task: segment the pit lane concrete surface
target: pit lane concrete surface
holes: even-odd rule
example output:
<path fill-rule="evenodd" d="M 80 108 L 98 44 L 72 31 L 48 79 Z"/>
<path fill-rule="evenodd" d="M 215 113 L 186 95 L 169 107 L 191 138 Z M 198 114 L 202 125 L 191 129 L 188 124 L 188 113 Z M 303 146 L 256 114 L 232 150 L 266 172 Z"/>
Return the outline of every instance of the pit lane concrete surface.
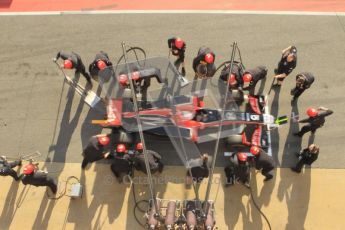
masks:
<path fill-rule="evenodd" d="M 345 185 L 337 179 L 341 171 L 329 169 L 344 169 L 344 158 L 341 147 L 344 137 L 344 98 L 342 94 L 345 89 L 343 80 L 345 53 L 344 55 L 345 17 L 329 16 L 276 15 L 187 14 L 120 14 L 116 15 L 79 15 L 0 17 L 2 32 L 1 36 L 0 71 L 1 90 L 0 135 L 2 146 L 1 154 L 13 157 L 38 150 L 43 154 L 39 160 L 47 162 L 41 164 L 49 170 L 57 172 L 56 177 L 64 177 L 67 170 L 79 175 L 76 169 L 81 161 L 81 151 L 90 136 L 102 132 L 101 128 L 90 124 L 92 119 L 101 119 L 104 114 L 90 110 L 63 82 L 63 77 L 51 60 L 59 50 L 74 51 L 80 54 L 86 66 L 92 61 L 96 52 L 104 49 L 114 61 L 121 55 L 120 41 L 145 48 L 148 56 L 168 55 L 166 39 L 173 35 L 180 35 L 187 43 L 187 77 L 192 80 L 192 60 L 200 46 L 207 45 L 215 51 L 217 64 L 230 58 L 232 41 L 237 41 L 241 51 L 244 64 L 248 68 L 263 64 L 269 68 L 269 75 L 263 91 L 268 92 L 274 69 L 279 61 L 282 49 L 292 44 L 298 47 L 298 66 L 285 81 L 281 89 L 272 90 L 269 101 L 272 115 L 290 115 L 292 111 L 299 114 L 303 118 L 308 107 L 322 105 L 333 110 L 334 114 L 327 118 L 326 125 L 310 138 L 308 133 L 301 139 L 291 136 L 298 129 L 298 123 L 291 122 L 272 132 L 272 140 L 273 154 L 279 167 L 288 167 L 293 165 L 296 160 L 294 153 L 313 141 L 322 149 L 319 158 L 312 167 L 318 169 L 312 174 L 310 169 L 300 176 L 294 175 L 287 169 L 277 169 L 277 177 L 265 187 L 260 183 L 256 188 L 262 192 L 258 196 L 263 199 L 261 205 L 273 220 L 274 228 L 300 229 L 305 226 L 309 229 L 316 229 L 320 226 L 327 227 L 321 220 L 323 215 L 331 213 L 338 213 L 342 203 L 320 201 L 321 190 L 325 185 L 328 189 L 336 183 L 335 189 L 344 190 Z M 113 201 L 102 199 L 115 193 L 120 195 L 119 201 L 127 200 L 130 190 L 117 186 L 115 190 L 107 190 L 106 194 L 100 194 L 96 187 L 87 191 L 87 198 L 92 193 L 96 198 L 74 205 L 64 202 L 54 208 L 54 203 L 49 203 L 42 193 L 36 193 L 32 187 L 28 195 L 30 201 L 24 205 L 25 210 L 30 210 L 30 204 L 34 205 L 38 216 L 31 226 L 36 229 L 63 223 L 65 215 L 59 214 L 58 210 L 71 211 L 67 216 L 67 227 L 84 229 L 101 226 L 106 229 L 115 224 L 122 229 L 136 229 L 131 213 L 116 207 L 115 214 L 110 206 L 102 211 L 103 205 Z M 249 222 L 247 213 L 242 206 L 240 192 L 236 190 L 235 195 L 224 200 L 225 206 L 218 207 L 218 215 L 235 217 L 229 220 L 221 217 L 221 229 L 234 228 L 258 229 L 257 221 Z M 294 78 L 296 74 L 307 70 L 315 74 L 316 80 L 312 87 L 303 94 L 296 105 L 291 106 L 289 93 L 295 82 Z M 167 165 L 180 165 L 181 163 L 166 138 L 150 138 L 147 145 L 162 154 Z M 93 179 L 88 171 L 87 187 L 92 188 L 98 180 L 102 187 L 104 164 L 95 164 L 99 170 Z M 81 224 L 73 213 L 88 208 L 90 213 L 99 214 L 96 218 L 90 214 L 81 212 L 86 222 Z M 287 202 L 289 214 L 274 220 L 278 210 L 285 210 L 278 202 Z M 16 191 L 16 185 L 10 185 L 10 180 L 6 178 L 5 184 L 9 191 Z M 213 150 L 212 144 L 204 144 L 200 147 L 204 152 Z M 226 164 L 225 158 L 219 156 L 217 166 Z M 165 188 L 165 194 L 168 198 L 176 188 L 169 190 Z M 19 219 L 27 212 L 21 211 L 14 217 Z M 14 220 L 12 224 L 13 229 L 22 225 Z M 332 227 L 341 226 L 342 220 L 337 220 Z M 123 228 L 120 220 L 128 217 L 127 222 Z M 336 198 L 331 189 L 324 192 Z M 244 220 L 234 225 L 241 215 Z M 255 214 L 253 219 L 264 221 Z M 9 194 L 0 200 L 9 200 Z M 239 208 L 229 209 L 229 204 Z M 86 81 L 80 76 L 81 85 Z M 66 164 L 51 163 L 49 162 L 65 162 Z M 222 169 L 216 171 L 222 176 Z M 315 212 L 319 208 L 325 212 Z M 260 221 L 259 229 L 264 227 Z M 324 183 L 316 178 L 328 181 Z M 108 219 L 102 219 L 108 213 Z M 93 90 L 98 90 L 96 83 Z M 5 212 L 14 210 L 2 209 Z M 316 220 L 317 226 L 311 219 Z"/>
<path fill-rule="evenodd" d="M 334 114 L 328 118 L 325 126 L 316 133 L 315 141 L 321 148 L 320 158 L 313 167 L 334 168 L 343 168 L 344 160 L 339 155 L 339 147 L 343 140 L 343 99 L 342 92 L 344 88 L 342 80 L 344 54 L 342 51 L 344 35 L 344 17 L 326 16 L 222 15 L 185 15 L 173 14 L 167 15 L 155 14 L 151 15 L 141 14 L 139 15 L 77 15 L 2 17 L 2 51 L 0 55 L 1 97 L 1 132 L 2 152 L 10 156 L 39 150 L 43 154 L 42 161 L 47 154 L 53 161 L 64 162 L 81 162 L 81 150 L 90 136 L 102 132 L 101 128 L 90 124 L 92 119 L 101 119 L 103 114 L 89 109 L 87 105 L 81 102 L 80 97 L 63 84 L 63 77 L 51 60 L 59 50 L 74 51 L 80 54 L 87 67 L 97 51 L 103 50 L 109 53 L 112 60 L 116 60 L 121 54 L 121 41 L 145 48 L 148 56 L 167 55 L 166 38 L 177 34 L 186 40 L 187 46 L 186 58 L 188 79 L 192 78 L 191 62 L 199 47 L 203 45 L 211 47 L 216 54 L 217 65 L 230 58 L 232 41 L 237 41 L 241 51 L 244 64 L 248 68 L 263 64 L 270 68 L 265 86 L 264 93 L 268 92 L 274 69 L 280 57 L 282 49 L 292 44 L 298 47 L 298 66 L 285 81 L 280 90 L 272 90 L 269 101 L 272 115 L 290 115 L 292 111 L 302 118 L 306 116 L 305 112 L 308 107 L 322 105 L 334 110 Z M 279 165 L 288 166 L 295 160 L 293 153 L 307 144 L 309 133 L 302 140 L 291 135 L 298 129 L 298 123 L 291 122 L 272 132 L 273 153 Z M 294 84 L 294 78 L 296 74 L 305 71 L 311 71 L 317 78 L 312 87 L 303 94 L 296 105 L 291 106 L 289 93 Z M 169 142 L 168 138 L 149 138 L 149 146 L 166 156 L 165 160 L 166 164 L 180 164 L 172 148 L 159 148 Z M 200 146 L 206 151 L 213 152 L 212 145 L 204 144 Z M 184 19 L 184 24 L 180 25 L 181 15 Z M 80 82 L 84 85 L 84 78 L 80 77 Z M 98 90 L 96 83 L 93 90 Z"/>

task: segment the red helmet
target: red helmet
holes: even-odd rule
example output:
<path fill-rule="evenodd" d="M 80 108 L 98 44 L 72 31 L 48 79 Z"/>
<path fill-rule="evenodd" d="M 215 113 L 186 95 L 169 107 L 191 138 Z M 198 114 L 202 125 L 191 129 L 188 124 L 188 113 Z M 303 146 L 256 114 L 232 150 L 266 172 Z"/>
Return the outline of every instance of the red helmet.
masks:
<path fill-rule="evenodd" d="M 176 38 L 175 41 L 175 46 L 179 49 L 181 49 L 182 48 L 184 43 L 182 39 L 180 38 Z"/>
<path fill-rule="evenodd" d="M 71 60 L 67 59 L 65 60 L 64 61 L 64 68 L 67 69 L 72 69 L 73 68 L 73 64 Z"/>
<path fill-rule="evenodd" d="M 34 165 L 30 163 L 30 164 L 25 165 L 24 170 L 23 168 L 23 172 L 25 175 L 29 175 L 33 173 L 35 168 L 35 166 Z"/>
<path fill-rule="evenodd" d="M 214 61 L 214 56 L 210 53 L 209 53 L 205 55 L 205 60 L 208 64 L 212 64 Z"/>
<path fill-rule="evenodd" d="M 134 81 L 139 80 L 140 76 L 140 73 L 137 71 L 133 72 L 132 73 L 132 80 L 136 80 Z"/>
<path fill-rule="evenodd" d="M 250 148 L 250 152 L 255 156 L 259 154 L 260 150 L 261 149 L 257 146 L 253 146 Z"/>
<path fill-rule="evenodd" d="M 97 65 L 98 69 L 102 70 L 106 68 L 107 67 L 106 63 L 102 60 L 98 60 L 97 63 Z"/>
<path fill-rule="evenodd" d="M 98 138 L 98 142 L 102 145 L 104 146 L 109 144 L 110 140 L 111 139 L 107 136 L 99 136 Z"/>
<path fill-rule="evenodd" d="M 126 148 L 124 144 L 119 144 L 118 146 L 117 144 L 116 152 L 119 153 L 125 153 L 126 152 Z"/>
<path fill-rule="evenodd" d="M 122 85 L 126 85 L 128 77 L 127 79 L 127 75 L 123 74 L 122 74 L 118 76 L 119 80 Z"/>
<path fill-rule="evenodd" d="M 247 73 L 243 75 L 243 81 L 246 82 L 251 82 L 252 80 L 252 75 L 249 73 Z"/>
<path fill-rule="evenodd" d="M 239 161 L 244 162 L 248 161 L 247 160 L 247 154 L 243 153 L 237 153 L 237 157 Z"/>
<path fill-rule="evenodd" d="M 230 76 L 230 80 L 229 83 L 230 85 L 234 85 L 236 82 L 236 78 L 235 74 L 232 73 Z"/>
<path fill-rule="evenodd" d="M 137 144 L 136 148 L 138 151 L 142 151 L 143 150 L 143 146 L 141 142 Z"/>
<path fill-rule="evenodd" d="M 318 114 L 318 110 L 312 107 L 311 107 L 307 109 L 307 115 L 310 117 L 316 117 Z"/>

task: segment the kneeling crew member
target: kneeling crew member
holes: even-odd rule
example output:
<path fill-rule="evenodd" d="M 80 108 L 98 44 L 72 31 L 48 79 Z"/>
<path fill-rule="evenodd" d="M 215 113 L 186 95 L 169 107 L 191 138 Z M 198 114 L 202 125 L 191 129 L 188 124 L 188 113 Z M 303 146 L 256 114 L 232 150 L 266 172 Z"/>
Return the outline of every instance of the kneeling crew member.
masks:
<path fill-rule="evenodd" d="M 79 55 L 73 52 L 69 53 L 63 52 L 65 51 L 61 51 L 59 52 L 58 52 L 54 61 L 56 61 L 60 58 L 62 58 L 64 61 L 64 68 L 67 69 L 75 69 L 76 71 L 76 73 L 81 73 L 86 79 L 89 85 L 92 86 L 91 78 L 89 74 L 86 72 L 85 67 Z"/>
<path fill-rule="evenodd" d="M 314 134 L 318 128 L 322 127 L 324 125 L 325 121 L 325 117 L 330 115 L 334 112 L 328 108 L 320 107 L 318 109 L 314 108 L 308 108 L 307 112 L 307 116 L 308 114 L 309 118 L 298 121 L 300 122 L 298 123 L 308 123 L 307 125 L 303 126 L 301 130 L 297 133 L 294 133 L 295 136 L 297 136 L 301 137 L 306 133 L 310 131 Z"/>
<path fill-rule="evenodd" d="M 257 82 L 266 78 L 268 69 L 264 66 L 257 66 L 257 67 L 245 71 L 243 75 L 243 81 L 248 83 L 250 84 L 242 89 L 245 90 L 249 90 L 250 94 L 254 96 L 256 84 L 259 83 Z"/>
<path fill-rule="evenodd" d="M 226 182 L 226 186 L 234 185 L 237 181 L 241 182 L 243 184 L 248 187 L 249 186 L 250 178 L 250 166 L 249 166 L 247 154 L 239 152 L 240 153 L 234 154 L 230 157 L 230 164 L 224 169 L 226 176 L 227 180 Z"/>
<path fill-rule="evenodd" d="M 89 65 L 89 72 L 91 76 L 94 80 L 98 81 L 99 71 L 104 69 L 110 66 L 112 66 L 112 63 L 109 58 L 107 53 L 100 51 L 100 52 L 96 54 L 94 61 Z"/>
<path fill-rule="evenodd" d="M 23 170 L 23 174 L 21 175 L 20 176 L 22 183 L 25 185 L 29 184 L 37 187 L 40 186 L 48 186 L 55 195 L 57 191 L 57 186 L 53 179 L 48 176 L 48 172 L 40 170 L 38 170 L 37 165 L 31 163 L 27 165 L 26 165 Z"/>
<path fill-rule="evenodd" d="M 173 37 L 173 38 L 168 39 L 168 45 L 169 49 L 172 54 L 173 55 L 177 57 L 177 59 L 174 63 L 175 66 L 178 71 L 181 64 L 182 66 L 181 73 L 184 77 L 186 75 L 184 59 L 185 59 L 185 53 L 186 45 L 184 41 L 180 38 Z"/>
<path fill-rule="evenodd" d="M 282 56 L 280 61 L 279 61 L 277 69 L 275 69 L 275 73 L 277 75 L 273 77 L 276 79 L 277 79 L 277 84 L 276 82 L 275 86 L 281 86 L 282 83 L 285 78 L 296 68 L 297 62 L 297 48 L 294 46 L 290 46 L 288 47 L 282 51 Z"/>
<path fill-rule="evenodd" d="M 250 149 L 250 152 L 254 155 L 255 167 L 257 170 L 261 170 L 261 174 L 266 177 L 265 178 L 264 181 L 267 181 L 272 179 L 273 177 L 273 170 L 275 167 L 274 161 L 272 157 L 271 157 L 262 149 L 256 146 L 252 146 Z"/>
<path fill-rule="evenodd" d="M 161 161 L 161 157 L 158 153 L 151 150 L 147 150 L 146 152 L 148 159 L 151 173 L 153 174 L 157 172 L 161 173 L 163 170 L 164 166 L 162 162 Z M 133 162 L 134 160 L 134 165 L 135 169 L 141 171 L 145 173 L 147 173 L 145 162 L 145 160 L 143 151 L 143 147 L 142 143 L 138 143 L 136 147 L 137 151 L 137 152 L 134 156 Z"/>
<path fill-rule="evenodd" d="M 300 173 L 303 166 L 306 164 L 310 166 L 313 162 L 317 160 L 319 153 L 319 146 L 318 148 L 315 144 L 311 144 L 308 148 L 303 149 L 298 155 L 299 160 L 295 167 L 292 167 L 291 170 L 297 173 Z"/>
<path fill-rule="evenodd" d="M 115 155 L 114 153 L 114 158 L 112 159 L 113 163 L 111 165 L 111 170 L 113 173 L 117 178 L 119 183 L 122 183 L 123 179 L 123 177 L 128 176 L 132 176 L 132 163 L 128 154 L 127 153 L 126 146 L 123 144 L 119 144 L 118 146 L 117 144 Z"/>
<path fill-rule="evenodd" d="M 308 72 L 304 72 L 296 75 L 296 87 L 291 90 L 291 94 L 293 97 L 293 101 L 297 99 L 303 92 L 311 86 L 314 81 L 314 77 L 313 74 Z"/>
<path fill-rule="evenodd" d="M 11 176 L 14 180 L 18 181 L 20 179 L 17 174 L 15 170 L 13 168 L 17 166 L 21 166 L 22 162 L 21 160 L 10 162 L 8 162 L 6 157 L 4 156 L 0 156 L 0 176 Z"/>
<path fill-rule="evenodd" d="M 104 134 L 100 134 L 102 135 L 98 135 L 92 136 L 89 140 L 89 142 L 85 149 L 84 149 L 82 154 L 84 158 L 82 164 L 82 169 L 85 169 L 88 163 L 91 163 L 108 157 L 110 152 L 106 152 L 106 146 L 109 144 L 110 140 L 109 136 L 108 136 Z"/>
<path fill-rule="evenodd" d="M 194 81 L 195 80 L 199 78 L 200 79 L 209 78 L 213 76 L 216 71 L 216 67 L 214 63 L 215 59 L 215 55 L 211 49 L 206 47 L 201 47 L 198 52 L 197 56 L 194 58 L 193 63 L 193 69 L 195 73 Z"/>

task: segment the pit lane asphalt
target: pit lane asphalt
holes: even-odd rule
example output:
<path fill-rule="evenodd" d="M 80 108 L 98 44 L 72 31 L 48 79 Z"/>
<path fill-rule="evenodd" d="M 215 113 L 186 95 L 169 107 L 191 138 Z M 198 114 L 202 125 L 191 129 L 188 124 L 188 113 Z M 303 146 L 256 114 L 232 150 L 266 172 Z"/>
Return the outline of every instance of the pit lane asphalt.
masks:
<path fill-rule="evenodd" d="M 207 45 L 215 51 L 217 65 L 230 58 L 232 41 L 237 41 L 241 51 L 244 64 L 248 68 L 263 64 L 270 69 L 264 92 L 268 92 L 273 72 L 281 55 L 281 50 L 292 44 L 298 47 L 298 66 L 285 81 L 280 90 L 272 90 L 269 101 L 272 106 L 272 115 L 290 115 L 292 110 L 299 113 L 301 118 L 305 117 L 305 111 L 310 106 L 324 106 L 333 110 L 334 114 L 326 119 L 326 125 L 316 133 L 314 142 L 320 146 L 321 152 L 319 159 L 313 166 L 323 168 L 344 168 L 345 158 L 341 146 L 344 141 L 345 114 L 343 94 L 345 90 L 343 80 L 345 53 L 345 17 L 325 16 L 246 15 L 158 14 L 150 15 L 144 14 L 124 15 L 72 15 L 50 16 L 0 16 L 0 23 L 2 32 L 0 36 L 1 43 L 0 62 L 0 130 L 1 154 L 11 156 L 33 152 L 39 150 L 42 154 L 41 160 L 51 160 L 61 162 L 81 162 L 81 151 L 90 136 L 101 132 L 101 128 L 90 124 L 92 119 L 102 119 L 102 114 L 91 110 L 80 101 L 80 97 L 69 90 L 67 85 L 63 86 L 63 77 L 51 60 L 59 50 L 74 51 L 80 54 L 86 66 L 93 60 L 95 54 L 100 50 L 107 51 L 113 61 L 121 55 L 121 41 L 144 48 L 149 56 L 166 56 L 168 52 L 166 41 L 169 36 L 180 35 L 187 43 L 186 61 L 188 79 L 192 78 L 192 60 L 200 46 Z M 290 123 L 272 132 L 274 156 L 281 167 L 291 166 L 295 161 L 294 152 L 307 146 L 309 134 L 305 135 L 302 141 L 291 134 L 297 130 L 297 123 Z M 316 80 L 310 89 L 305 92 L 298 101 L 297 106 L 291 107 L 289 93 L 295 82 L 294 78 L 296 74 L 305 71 L 310 71 L 316 76 Z M 165 164 L 175 165 L 181 163 L 167 138 L 149 138 L 148 146 L 163 154 Z M 201 151 L 213 150 L 213 144 L 202 144 Z M 218 166 L 226 164 L 223 157 L 218 157 Z M 81 77 L 82 85 L 85 80 Z"/>

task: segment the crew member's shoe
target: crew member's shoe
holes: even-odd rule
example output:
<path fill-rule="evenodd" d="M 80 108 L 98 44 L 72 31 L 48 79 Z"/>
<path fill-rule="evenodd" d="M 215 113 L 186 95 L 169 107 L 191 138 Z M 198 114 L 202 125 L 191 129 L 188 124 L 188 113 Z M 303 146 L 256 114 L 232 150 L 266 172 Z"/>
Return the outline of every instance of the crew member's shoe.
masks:
<path fill-rule="evenodd" d="M 299 173 L 301 173 L 301 170 L 296 169 L 295 167 L 291 167 L 290 169 L 294 172 Z"/>
<path fill-rule="evenodd" d="M 294 136 L 302 137 L 302 136 L 298 131 L 297 133 L 293 133 Z"/>
<path fill-rule="evenodd" d="M 184 76 L 186 76 L 186 72 L 184 67 L 182 67 L 181 75 L 182 74 Z"/>
<path fill-rule="evenodd" d="M 57 186 L 56 185 L 52 187 L 50 187 L 50 188 L 54 195 L 55 194 L 57 193 Z"/>
<path fill-rule="evenodd" d="M 264 180 L 265 182 L 271 180 L 273 177 L 273 175 L 267 175 Z"/>
<path fill-rule="evenodd" d="M 91 81 L 91 80 L 87 82 L 87 84 L 85 88 L 87 91 L 92 89 L 93 85 L 93 83 Z"/>

